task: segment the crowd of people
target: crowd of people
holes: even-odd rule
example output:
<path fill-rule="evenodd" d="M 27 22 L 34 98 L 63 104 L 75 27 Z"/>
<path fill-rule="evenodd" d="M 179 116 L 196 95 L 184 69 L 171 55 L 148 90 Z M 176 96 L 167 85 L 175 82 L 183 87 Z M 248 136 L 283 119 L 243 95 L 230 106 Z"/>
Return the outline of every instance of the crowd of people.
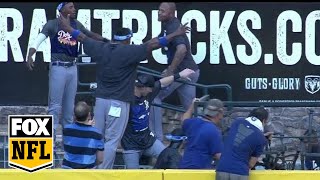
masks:
<path fill-rule="evenodd" d="M 34 65 L 32 57 L 41 43 L 49 36 L 51 41 L 51 60 L 49 68 L 49 91 L 48 114 L 54 115 L 55 132 L 59 123 L 62 122 L 63 130 L 64 158 L 62 164 L 62 168 L 84 168 L 113 169 L 117 149 L 120 144 L 123 149 L 123 158 L 127 168 L 139 169 L 139 160 L 143 154 L 157 159 L 154 168 L 166 169 L 170 168 L 193 169 L 216 169 L 216 179 L 248 179 L 249 171 L 256 163 L 262 153 L 267 142 L 264 132 L 264 126 L 268 118 L 268 111 L 263 108 L 257 108 L 251 111 L 248 117 L 235 119 L 229 130 L 225 139 L 223 140 L 219 124 L 224 114 L 224 103 L 218 99 L 209 99 L 198 117 L 193 117 L 194 103 L 197 99 L 195 86 L 176 82 L 179 79 L 195 83 L 200 75 L 200 71 L 192 56 L 189 39 L 186 35 L 191 29 L 186 24 L 182 25 L 180 21 L 175 16 L 176 4 L 167 2 L 161 3 L 159 7 L 158 19 L 162 25 L 161 34 L 140 45 L 131 44 L 132 31 L 124 26 L 118 29 L 111 40 L 105 38 L 86 29 L 76 18 L 76 10 L 73 2 L 62 2 L 57 6 L 61 16 L 47 22 L 29 50 L 27 66 L 31 71 Z M 74 105 L 77 88 L 77 71 L 76 60 L 78 56 L 78 42 L 83 44 L 84 52 L 96 60 L 96 74 L 97 88 L 95 94 L 95 105 L 93 109 L 85 102 L 80 101 Z M 182 105 L 185 111 L 181 117 L 181 129 L 175 129 L 171 134 L 166 136 L 171 142 L 167 148 L 163 142 L 162 119 L 161 109 L 150 105 L 154 103 L 160 103 L 174 91 L 177 91 Z M 162 78 L 157 80 L 152 76 L 144 74 L 137 74 L 137 66 L 149 56 L 152 50 L 163 48 L 167 55 L 169 64 L 162 74 Z"/>

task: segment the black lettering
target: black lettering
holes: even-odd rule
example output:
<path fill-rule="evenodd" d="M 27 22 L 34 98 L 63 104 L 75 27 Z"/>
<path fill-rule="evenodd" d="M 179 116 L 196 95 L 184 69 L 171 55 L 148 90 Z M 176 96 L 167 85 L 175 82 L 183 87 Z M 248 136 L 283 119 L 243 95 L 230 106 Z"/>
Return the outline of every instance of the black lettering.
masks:
<path fill-rule="evenodd" d="M 21 141 L 17 142 L 19 141 L 12 141 L 13 152 L 12 159 L 24 159 L 24 147 L 25 141 Z M 20 144 L 19 146 L 19 142 L 20 142 Z M 18 157 L 17 155 L 18 153 Z"/>
<path fill-rule="evenodd" d="M 27 142 L 28 146 L 28 154 L 27 159 L 34 159 L 33 154 L 34 153 L 36 153 L 36 148 L 34 147 L 33 149 L 33 145 L 38 146 L 38 141 L 29 141 Z"/>
<path fill-rule="evenodd" d="M 45 147 L 46 141 L 41 141 L 39 142 L 40 144 L 40 149 L 41 153 L 39 159 L 50 159 L 50 153 L 48 153 L 45 155 L 44 156 L 45 151 Z"/>

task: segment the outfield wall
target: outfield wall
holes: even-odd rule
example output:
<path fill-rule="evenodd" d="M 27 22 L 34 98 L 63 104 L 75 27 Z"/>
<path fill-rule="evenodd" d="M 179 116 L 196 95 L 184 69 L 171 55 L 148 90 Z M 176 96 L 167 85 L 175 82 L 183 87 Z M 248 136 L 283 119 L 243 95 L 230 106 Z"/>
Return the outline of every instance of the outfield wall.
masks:
<path fill-rule="evenodd" d="M 0 179 L 3 180 L 11 179 L 14 180 L 29 180 L 27 179 L 37 180 L 94 180 L 92 179 L 99 180 L 215 180 L 215 172 L 212 170 L 62 170 L 56 169 L 42 170 L 34 173 L 30 173 L 18 170 L 10 169 L 8 170 L 0 170 Z M 252 171 L 249 180 L 320 180 L 320 171 Z"/>

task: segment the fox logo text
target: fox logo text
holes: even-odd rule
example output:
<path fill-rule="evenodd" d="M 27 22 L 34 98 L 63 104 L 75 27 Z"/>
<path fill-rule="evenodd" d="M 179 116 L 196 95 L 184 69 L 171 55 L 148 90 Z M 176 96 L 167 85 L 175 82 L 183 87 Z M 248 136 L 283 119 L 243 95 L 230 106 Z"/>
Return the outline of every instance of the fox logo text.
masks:
<path fill-rule="evenodd" d="M 10 167 L 21 169 L 30 172 L 34 172 L 41 169 L 47 168 L 52 166 L 53 162 L 53 117 L 48 115 L 9 115 L 8 122 L 9 145 L 9 149 L 8 158 Z"/>

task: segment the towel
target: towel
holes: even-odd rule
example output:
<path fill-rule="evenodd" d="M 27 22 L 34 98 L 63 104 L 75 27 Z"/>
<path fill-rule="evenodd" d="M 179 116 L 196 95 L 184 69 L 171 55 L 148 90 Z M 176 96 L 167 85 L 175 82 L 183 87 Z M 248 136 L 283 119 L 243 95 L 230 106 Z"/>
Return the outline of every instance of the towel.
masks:
<path fill-rule="evenodd" d="M 262 123 L 258 118 L 254 117 L 248 117 L 244 120 L 246 120 L 251 124 L 256 127 L 262 132 L 264 132 L 264 128 Z"/>

